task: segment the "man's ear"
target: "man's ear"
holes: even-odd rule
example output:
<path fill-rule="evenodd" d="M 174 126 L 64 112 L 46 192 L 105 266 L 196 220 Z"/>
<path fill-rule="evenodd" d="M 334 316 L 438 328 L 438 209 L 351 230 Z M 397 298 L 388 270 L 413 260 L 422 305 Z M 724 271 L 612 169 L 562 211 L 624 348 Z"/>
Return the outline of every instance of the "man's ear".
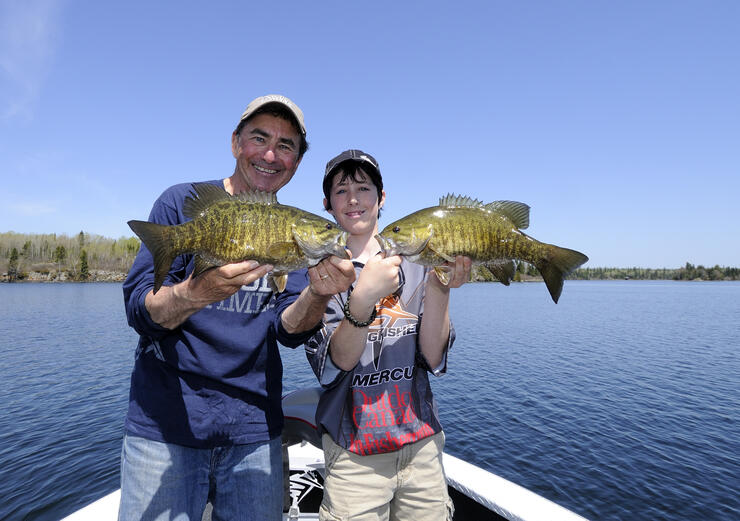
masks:
<path fill-rule="evenodd" d="M 238 156 L 239 140 L 239 135 L 235 132 L 232 133 L 231 144 L 232 154 L 235 158 Z"/>
<path fill-rule="evenodd" d="M 386 195 L 384 190 L 382 190 L 381 193 L 381 197 L 378 203 L 378 206 L 380 210 L 383 206 L 385 201 Z"/>

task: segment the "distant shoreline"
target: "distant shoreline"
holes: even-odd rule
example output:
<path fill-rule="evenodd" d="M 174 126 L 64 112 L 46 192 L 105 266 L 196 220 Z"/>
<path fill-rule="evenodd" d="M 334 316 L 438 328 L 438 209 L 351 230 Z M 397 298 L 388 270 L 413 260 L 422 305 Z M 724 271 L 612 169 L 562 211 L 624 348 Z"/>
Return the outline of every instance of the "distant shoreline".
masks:
<path fill-rule="evenodd" d="M 29 272 L 27 277 L 10 281 L 6 273 L 0 273 L 0 283 L 24 284 L 30 283 L 121 283 L 125 281 L 127 273 L 107 270 L 90 270 L 90 277 L 86 280 L 79 280 L 69 277 L 66 272 L 56 273 Z M 661 280 L 691 282 L 736 281 L 738 279 L 724 279 L 696 278 L 692 279 L 656 278 L 617 277 L 609 278 L 592 278 L 576 277 L 570 276 L 566 280 L 614 281 L 617 280 Z M 531 282 L 543 282 L 542 277 L 538 276 L 523 275 L 517 280 L 511 281 L 524 283 Z M 470 282 L 499 282 L 495 280 L 492 281 L 482 277 L 476 277 Z"/>
<path fill-rule="evenodd" d="M 127 273 L 107 270 L 90 270 L 89 277 L 85 280 L 78 280 L 68 276 L 67 272 L 52 272 L 48 273 L 36 272 L 29 272 L 26 277 L 10 281 L 7 273 L 0 274 L 0 282 L 9 283 L 53 283 L 84 282 L 115 282 L 120 283 L 125 280 Z"/>

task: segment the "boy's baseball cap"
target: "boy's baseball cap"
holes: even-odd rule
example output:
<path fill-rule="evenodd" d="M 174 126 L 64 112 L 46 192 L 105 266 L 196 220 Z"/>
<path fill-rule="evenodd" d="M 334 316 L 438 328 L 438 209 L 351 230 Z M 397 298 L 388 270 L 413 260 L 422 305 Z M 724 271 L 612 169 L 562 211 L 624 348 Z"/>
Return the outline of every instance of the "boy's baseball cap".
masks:
<path fill-rule="evenodd" d="M 266 105 L 275 103 L 283 105 L 291 112 L 299 126 L 301 133 L 305 136 L 306 132 L 303 113 L 299 107 L 291 100 L 285 96 L 274 94 L 269 94 L 255 99 L 249 103 L 241 117 L 239 123 L 247 119 L 254 114 L 257 110 Z"/>
<path fill-rule="evenodd" d="M 379 192 L 383 189 L 382 177 L 380 172 L 378 163 L 373 156 L 358 149 L 352 149 L 344 151 L 329 161 L 326 166 L 323 182 L 323 191 L 328 200 L 331 187 L 332 179 L 335 172 L 344 162 L 355 162 L 363 166 L 363 170 L 368 174 L 377 187 Z"/>

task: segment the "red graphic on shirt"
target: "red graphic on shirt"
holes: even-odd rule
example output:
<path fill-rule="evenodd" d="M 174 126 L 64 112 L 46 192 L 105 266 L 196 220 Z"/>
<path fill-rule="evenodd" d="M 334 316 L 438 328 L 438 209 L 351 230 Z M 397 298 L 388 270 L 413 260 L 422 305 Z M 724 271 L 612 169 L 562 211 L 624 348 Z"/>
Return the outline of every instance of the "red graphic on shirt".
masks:
<path fill-rule="evenodd" d="M 352 436 L 349 450 L 360 455 L 365 455 L 389 452 L 400 449 L 403 445 L 414 442 L 434 434 L 433 430 L 427 423 L 420 421 L 414 410 L 412 395 L 409 391 L 401 392 L 397 383 L 392 391 L 384 390 L 382 394 L 372 395 L 358 388 L 353 389 L 354 405 L 352 418 L 357 431 Z M 400 425 L 411 425 L 414 430 L 404 430 Z"/>
<path fill-rule="evenodd" d="M 376 372 L 356 375 L 353 381 L 353 402 L 352 419 L 354 426 L 354 431 L 351 435 L 349 450 L 357 454 L 364 455 L 376 454 L 395 451 L 406 445 L 434 434 L 433 428 L 418 417 L 412 393 L 409 389 L 414 373 L 413 365 L 408 367 L 391 367 L 387 362 L 380 371 L 380 361 L 384 346 L 384 340 L 417 333 L 418 316 L 403 309 L 399 297 L 392 294 L 379 301 L 377 317 L 371 325 L 367 339 L 372 344 L 373 362 Z"/>

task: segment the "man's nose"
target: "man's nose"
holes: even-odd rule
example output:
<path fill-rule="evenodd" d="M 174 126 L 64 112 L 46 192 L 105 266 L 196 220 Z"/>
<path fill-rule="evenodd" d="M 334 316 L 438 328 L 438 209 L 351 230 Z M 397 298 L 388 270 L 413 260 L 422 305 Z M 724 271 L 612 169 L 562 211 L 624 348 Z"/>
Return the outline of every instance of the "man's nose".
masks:
<path fill-rule="evenodd" d="M 275 159 L 275 154 L 272 148 L 268 148 L 263 157 L 264 160 L 268 162 L 273 162 Z"/>

